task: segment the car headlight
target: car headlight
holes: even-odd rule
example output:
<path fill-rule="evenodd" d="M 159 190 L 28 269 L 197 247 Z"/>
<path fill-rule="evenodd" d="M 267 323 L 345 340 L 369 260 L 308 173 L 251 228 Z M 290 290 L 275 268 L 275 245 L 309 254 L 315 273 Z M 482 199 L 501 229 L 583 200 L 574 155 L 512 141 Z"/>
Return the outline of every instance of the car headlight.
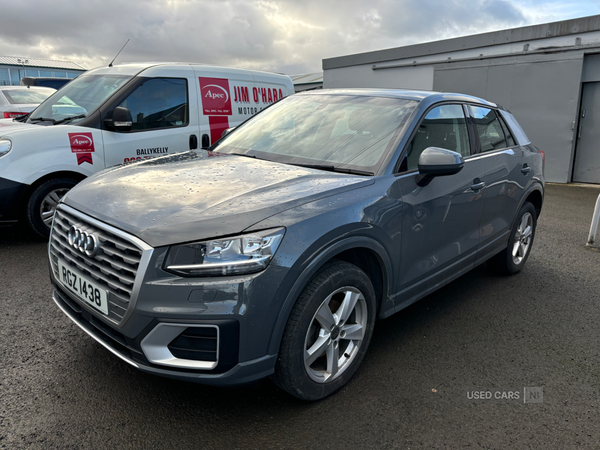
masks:
<path fill-rule="evenodd" d="M 12 147 L 12 143 L 10 140 L 4 139 L 0 139 L 0 158 L 8 153 L 9 153 Z"/>
<path fill-rule="evenodd" d="M 239 236 L 173 246 L 169 249 L 164 265 L 165 270 L 183 276 L 216 276 L 248 274 L 258 272 L 266 268 L 281 242 L 285 232 L 285 228 L 278 228 Z"/>

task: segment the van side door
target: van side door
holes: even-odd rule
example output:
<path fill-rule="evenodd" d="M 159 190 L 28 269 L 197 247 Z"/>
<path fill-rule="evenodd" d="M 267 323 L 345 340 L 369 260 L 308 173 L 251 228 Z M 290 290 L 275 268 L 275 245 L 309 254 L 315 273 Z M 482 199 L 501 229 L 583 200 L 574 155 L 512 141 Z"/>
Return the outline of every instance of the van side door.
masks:
<path fill-rule="evenodd" d="M 183 65 L 170 69 L 158 66 L 147 70 L 141 74 L 140 82 L 116 101 L 109 112 L 105 114 L 102 132 L 106 167 L 147 158 L 185 151 L 197 147 L 199 132 L 198 109 L 196 104 L 197 92 L 193 68 Z M 119 132 L 110 127 L 111 114 L 117 106 L 128 109 L 131 114 L 132 123 L 130 131 Z"/>
<path fill-rule="evenodd" d="M 254 84 L 251 72 L 245 70 L 216 68 L 200 66 L 194 66 L 195 80 L 197 87 L 198 109 L 200 120 L 200 127 L 201 139 L 204 144 L 212 145 L 221 138 L 222 133 L 227 129 L 238 125 L 256 113 L 258 109 L 253 97 Z"/>

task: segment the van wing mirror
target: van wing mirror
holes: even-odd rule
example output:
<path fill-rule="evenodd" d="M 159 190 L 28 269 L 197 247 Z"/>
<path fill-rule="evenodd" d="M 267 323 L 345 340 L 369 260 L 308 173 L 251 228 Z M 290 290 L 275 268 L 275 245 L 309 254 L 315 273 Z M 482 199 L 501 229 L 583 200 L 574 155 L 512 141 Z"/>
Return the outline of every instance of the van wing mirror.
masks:
<path fill-rule="evenodd" d="M 131 130 L 133 123 L 132 117 L 131 113 L 128 108 L 117 106 L 112 112 L 111 118 L 105 119 L 105 123 L 110 127 L 112 127 L 115 131 L 120 132 L 127 132 Z"/>
<path fill-rule="evenodd" d="M 419 174 L 423 176 L 432 178 L 438 176 L 444 176 L 453 175 L 461 171 L 464 166 L 464 161 L 462 155 L 453 151 L 436 147 L 428 147 L 420 155 L 418 164 Z"/>

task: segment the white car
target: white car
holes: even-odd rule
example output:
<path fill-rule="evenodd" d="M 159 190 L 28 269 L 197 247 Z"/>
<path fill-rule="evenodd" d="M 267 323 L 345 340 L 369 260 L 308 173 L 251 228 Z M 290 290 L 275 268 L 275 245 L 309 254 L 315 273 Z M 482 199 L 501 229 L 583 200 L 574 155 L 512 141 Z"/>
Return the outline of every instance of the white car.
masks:
<path fill-rule="evenodd" d="M 52 88 L 42 87 L 20 86 L 0 86 L 0 119 L 10 119 L 28 114 L 47 98 L 57 90 Z"/>

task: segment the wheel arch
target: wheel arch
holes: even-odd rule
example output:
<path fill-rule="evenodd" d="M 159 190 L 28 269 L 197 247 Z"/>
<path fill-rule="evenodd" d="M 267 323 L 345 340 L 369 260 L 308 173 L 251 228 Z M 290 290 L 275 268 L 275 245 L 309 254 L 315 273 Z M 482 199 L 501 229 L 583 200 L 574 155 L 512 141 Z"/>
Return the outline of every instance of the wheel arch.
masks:
<path fill-rule="evenodd" d="M 62 178 L 66 178 L 73 179 L 79 183 L 79 182 L 88 177 L 78 172 L 65 170 L 66 171 L 60 171 L 49 173 L 37 179 L 37 180 L 30 184 L 25 194 L 27 200 L 33 192 L 41 185 L 46 182 L 53 179 Z M 25 204 L 28 202 L 24 202 Z"/>
<path fill-rule="evenodd" d="M 365 272 L 371 280 L 376 294 L 378 317 L 382 317 L 389 299 L 390 285 L 392 278 L 392 265 L 389 255 L 383 246 L 373 238 L 364 236 L 354 236 L 331 244 L 324 250 L 318 253 L 316 257 L 307 263 L 302 263 L 305 267 L 296 280 L 285 299 L 279 315 L 275 324 L 269 346 L 269 354 L 278 353 L 284 331 L 291 312 L 297 300 L 304 288 L 315 275 L 322 266 L 334 259 L 339 259 L 355 265 Z"/>
<path fill-rule="evenodd" d="M 528 202 L 532 203 L 536 211 L 537 217 L 539 218 L 542 209 L 543 201 L 543 195 L 541 191 L 542 190 L 534 189 L 528 193 L 524 202 L 522 203 Z"/>
<path fill-rule="evenodd" d="M 537 215 L 536 219 L 539 218 L 541 211 L 543 202 L 544 190 L 542 184 L 536 183 L 526 190 L 520 201 L 518 206 L 514 212 L 513 217 L 511 223 L 511 229 L 513 228 L 519 212 L 525 203 L 528 202 L 532 203 L 536 211 Z"/>

